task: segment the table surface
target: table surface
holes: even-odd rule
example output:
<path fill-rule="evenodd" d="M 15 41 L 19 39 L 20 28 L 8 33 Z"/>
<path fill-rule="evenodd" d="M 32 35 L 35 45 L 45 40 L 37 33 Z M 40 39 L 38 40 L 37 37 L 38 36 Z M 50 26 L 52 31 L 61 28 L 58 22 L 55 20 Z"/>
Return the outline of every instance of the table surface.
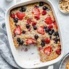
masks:
<path fill-rule="evenodd" d="M 58 22 L 59 23 L 59 28 L 60 28 L 61 36 L 62 37 L 63 47 L 64 48 L 64 56 L 66 54 L 69 52 L 69 14 L 68 15 L 66 15 L 60 12 L 58 8 L 58 0 L 49 0 L 52 3 L 53 6 L 57 17 L 57 16 Z M 12 3 L 7 3 L 7 2 L 5 2 L 5 0 L 0 0 L 0 5 L 1 7 L 7 8 L 13 4 L 16 3 L 14 1 Z M 59 69 L 57 68 L 58 66 L 57 65 L 55 69 Z M 1 63 L 0 63 L 1 64 Z M 1 65 L 0 65 L 1 66 Z M 1 69 L 1 68 L 0 69 Z"/>

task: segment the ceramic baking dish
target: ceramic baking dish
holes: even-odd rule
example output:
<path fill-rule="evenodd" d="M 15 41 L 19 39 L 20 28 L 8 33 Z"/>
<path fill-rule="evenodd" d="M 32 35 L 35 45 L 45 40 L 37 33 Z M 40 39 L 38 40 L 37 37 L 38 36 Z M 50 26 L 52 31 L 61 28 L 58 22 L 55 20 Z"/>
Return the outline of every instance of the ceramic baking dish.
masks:
<path fill-rule="evenodd" d="M 56 20 L 57 21 L 57 20 L 54 9 L 53 9 L 52 5 L 49 1 L 45 0 L 33 0 L 29 1 L 17 3 L 16 5 L 14 5 L 7 10 L 5 18 L 6 22 L 6 26 L 8 38 L 11 50 L 12 54 L 17 65 L 21 67 L 22 68 L 37 68 L 45 66 L 48 66 L 53 64 L 59 61 L 59 59 L 60 61 L 63 56 L 63 46 L 62 48 L 61 55 L 57 58 L 53 60 L 46 62 L 42 63 L 44 62 L 40 62 L 40 59 L 38 53 L 37 48 L 33 46 L 29 47 L 30 50 L 28 52 L 20 51 L 20 48 L 18 51 L 15 47 L 13 41 L 11 32 L 9 22 L 9 18 L 10 10 L 14 8 L 19 6 L 33 3 L 41 1 L 45 2 L 50 5 L 50 6 L 52 9 L 54 16 Z M 59 31 L 59 33 L 61 41 L 61 47 L 62 45 L 62 41 L 61 37 L 60 30 Z M 32 52 L 36 53 L 33 55 L 31 55 Z M 58 27 L 59 28 L 59 24 Z M 58 23 L 59 22 L 57 22 L 57 23 Z"/>

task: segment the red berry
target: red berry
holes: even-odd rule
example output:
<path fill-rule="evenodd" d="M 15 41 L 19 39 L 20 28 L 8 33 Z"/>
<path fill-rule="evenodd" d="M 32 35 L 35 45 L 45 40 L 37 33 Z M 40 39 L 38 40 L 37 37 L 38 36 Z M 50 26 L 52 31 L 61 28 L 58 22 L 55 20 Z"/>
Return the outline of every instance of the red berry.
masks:
<path fill-rule="evenodd" d="M 36 24 L 36 22 L 32 21 L 32 26 L 35 26 Z"/>
<path fill-rule="evenodd" d="M 28 25 L 29 24 L 32 22 L 31 18 L 28 18 L 27 21 Z"/>
<path fill-rule="evenodd" d="M 37 15 L 33 17 L 37 20 L 41 19 L 40 18 L 40 17 L 41 16 Z"/>
<path fill-rule="evenodd" d="M 37 32 L 40 34 L 44 35 L 45 34 L 44 27 L 40 26 L 39 28 L 38 26 Z"/>
<path fill-rule="evenodd" d="M 43 10 L 42 13 L 42 15 L 46 15 L 47 11 L 46 13 L 46 10 Z"/>
<path fill-rule="evenodd" d="M 50 39 L 48 38 L 45 39 L 46 44 L 49 44 L 50 43 Z"/>
<path fill-rule="evenodd" d="M 45 23 L 48 24 L 52 24 L 53 22 L 51 18 L 52 17 L 48 17 L 45 19 Z"/>
<path fill-rule="evenodd" d="M 43 50 L 45 54 L 49 56 L 50 55 L 52 51 L 52 47 L 50 46 L 47 47 L 43 49 L 45 50 Z"/>
<path fill-rule="evenodd" d="M 20 35 L 21 34 L 21 30 L 20 26 L 17 26 L 14 31 L 15 36 L 16 35 Z"/>
<path fill-rule="evenodd" d="M 57 49 L 56 52 L 59 56 L 61 53 L 61 49 Z"/>
<path fill-rule="evenodd" d="M 51 25 L 48 26 L 49 29 L 52 29 L 53 27 L 52 23 Z"/>
<path fill-rule="evenodd" d="M 32 11 L 33 15 L 34 13 L 34 18 L 37 20 L 41 19 L 40 18 L 40 12 L 39 8 L 34 7 Z"/>
<path fill-rule="evenodd" d="M 11 18 L 15 18 L 15 14 L 13 13 L 14 14 L 10 14 Z"/>
<path fill-rule="evenodd" d="M 28 45 L 37 43 L 36 42 L 34 39 L 30 38 L 28 38 L 26 41 L 27 46 Z"/>
<path fill-rule="evenodd" d="M 34 7 L 32 11 L 33 14 L 36 15 L 40 15 L 40 11 L 39 8 Z"/>
<path fill-rule="evenodd" d="M 17 12 L 16 14 L 20 21 L 21 20 L 24 18 L 25 14 L 26 13 L 21 12 Z"/>

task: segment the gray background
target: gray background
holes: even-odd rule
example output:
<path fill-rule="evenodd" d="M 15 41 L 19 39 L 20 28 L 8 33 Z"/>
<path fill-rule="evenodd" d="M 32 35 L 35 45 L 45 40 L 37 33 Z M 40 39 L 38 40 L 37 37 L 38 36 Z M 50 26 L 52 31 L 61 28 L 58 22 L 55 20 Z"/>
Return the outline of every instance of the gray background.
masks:
<path fill-rule="evenodd" d="M 59 24 L 62 37 L 63 46 L 64 50 L 64 55 L 68 53 L 69 51 L 69 14 L 67 15 L 62 14 L 59 10 L 58 7 L 58 0 L 48 0 L 51 1 L 55 10 L 55 11 Z M 13 68 L 9 65 L 8 65 L 6 61 L 5 63 L 5 61 L 0 55 L 0 69 L 15 69 Z M 9 3 L 5 2 L 5 0 L 0 0 L 0 6 L 6 8 L 7 8 L 15 2 Z M 60 62 L 59 62 L 54 65 L 54 69 L 58 69 L 60 64 Z M 46 69 L 46 67 L 42 68 L 40 69 Z"/>

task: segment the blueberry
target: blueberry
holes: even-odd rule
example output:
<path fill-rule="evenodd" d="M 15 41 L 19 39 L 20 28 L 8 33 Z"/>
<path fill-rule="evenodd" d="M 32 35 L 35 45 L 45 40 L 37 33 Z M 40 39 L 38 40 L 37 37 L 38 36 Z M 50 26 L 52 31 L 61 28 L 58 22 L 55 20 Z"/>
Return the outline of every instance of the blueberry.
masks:
<path fill-rule="evenodd" d="M 29 29 L 30 27 L 30 25 L 28 24 L 26 24 L 26 28 Z"/>
<path fill-rule="evenodd" d="M 41 40 L 41 46 L 44 47 L 45 45 L 45 41 L 43 40 Z"/>
<path fill-rule="evenodd" d="M 57 38 L 52 39 L 56 42 L 54 43 L 56 43 L 61 40 L 58 38 Z"/>
<path fill-rule="evenodd" d="M 60 33 L 56 32 L 55 31 L 54 36 L 58 36 L 59 38 L 59 34 Z"/>
<path fill-rule="evenodd" d="M 48 8 L 49 7 L 43 6 L 43 10 L 47 10 Z"/>
<path fill-rule="evenodd" d="M 32 29 L 37 30 L 37 27 L 35 26 L 32 27 L 34 28 Z"/>
<path fill-rule="evenodd" d="M 14 18 L 14 22 L 17 23 L 18 22 L 18 18 Z"/>
<path fill-rule="evenodd" d="M 54 30 L 51 30 L 48 32 L 50 36 L 51 35 L 54 33 Z"/>
<path fill-rule="evenodd" d="M 44 2 L 39 2 L 39 6 L 43 6 L 44 4 Z"/>
<path fill-rule="evenodd" d="M 19 38 L 17 38 L 17 41 L 20 42 L 22 40 Z"/>
<path fill-rule="evenodd" d="M 25 34 L 27 32 L 23 30 L 22 33 Z"/>
<path fill-rule="evenodd" d="M 22 39 L 19 43 L 19 45 L 23 45 L 24 41 Z"/>
<path fill-rule="evenodd" d="M 44 29 L 47 29 L 47 26 L 44 26 Z"/>
<path fill-rule="evenodd" d="M 19 44 L 19 45 L 23 45 L 24 41 L 19 38 L 17 38 L 17 40 Z"/>
<path fill-rule="evenodd" d="M 45 27 L 45 32 L 47 33 L 52 30 L 47 27 L 46 29 Z"/>
<path fill-rule="evenodd" d="M 39 37 L 40 36 L 36 35 L 33 37 L 37 40 Z"/>
<path fill-rule="evenodd" d="M 24 6 L 23 5 L 20 9 L 21 12 L 25 12 L 26 11 L 26 7 Z"/>

